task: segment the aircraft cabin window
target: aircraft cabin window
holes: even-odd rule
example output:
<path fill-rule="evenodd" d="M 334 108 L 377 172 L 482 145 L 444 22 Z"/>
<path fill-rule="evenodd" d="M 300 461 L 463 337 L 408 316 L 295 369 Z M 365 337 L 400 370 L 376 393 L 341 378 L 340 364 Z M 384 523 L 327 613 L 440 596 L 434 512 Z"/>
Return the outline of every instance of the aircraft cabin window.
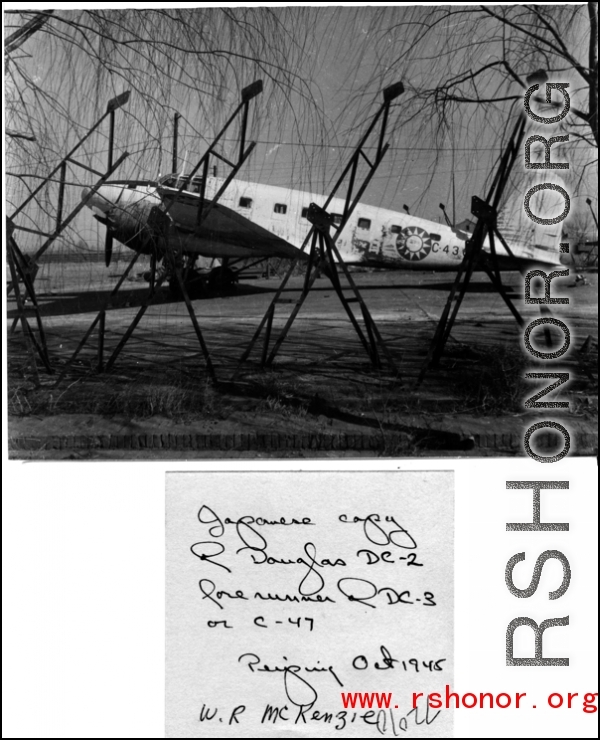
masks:
<path fill-rule="evenodd" d="M 401 232 L 401 227 L 397 225 L 392 225 L 390 229 L 390 232 L 393 234 L 397 234 Z"/>
<path fill-rule="evenodd" d="M 252 199 L 245 197 L 241 197 L 239 200 L 239 206 L 243 208 L 250 208 L 252 205 Z"/>
<path fill-rule="evenodd" d="M 358 228 L 364 229 L 366 230 L 370 229 L 371 223 L 370 219 L 360 218 L 358 220 Z"/>
<path fill-rule="evenodd" d="M 438 241 L 438 243 L 441 239 L 441 236 L 438 234 L 430 233 L 429 236 L 432 241 Z"/>
<path fill-rule="evenodd" d="M 333 213 L 331 214 L 333 221 L 334 226 L 339 226 L 342 222 L 342 218 L 343 218 L 341 214 Z"/>
<path fill-rule="evenodd" d="M 278 203 L 277 202 L 274 206 L 274 213 L 281 214 L 285 214 L 287 211 L 287 205 Z"/>
<path fill-rule="evenodd" d="M 303 209 L 302 207 L 301 216 L 302 218 L 307 219 L 308 215 L 309 208 L 308 207 L 304 207 Z"/>

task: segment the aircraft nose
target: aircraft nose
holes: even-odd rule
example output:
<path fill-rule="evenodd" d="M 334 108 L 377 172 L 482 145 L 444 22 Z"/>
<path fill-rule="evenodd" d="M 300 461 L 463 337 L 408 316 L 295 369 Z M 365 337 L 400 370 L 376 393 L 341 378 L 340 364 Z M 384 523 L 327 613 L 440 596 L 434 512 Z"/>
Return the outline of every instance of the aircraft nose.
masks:
<path fill-rule="evenodd" d="M 120 191 L 110 186 L 105 185 L 102 186 L 92 193 L 92 189 L 87 187 L 82 189 L 82 200 L 88 199 L 86 202 L 86 206 L 91 209 L 95 209 L 104 212 L 108 211 L 117 200 L 120 193 Z"/>

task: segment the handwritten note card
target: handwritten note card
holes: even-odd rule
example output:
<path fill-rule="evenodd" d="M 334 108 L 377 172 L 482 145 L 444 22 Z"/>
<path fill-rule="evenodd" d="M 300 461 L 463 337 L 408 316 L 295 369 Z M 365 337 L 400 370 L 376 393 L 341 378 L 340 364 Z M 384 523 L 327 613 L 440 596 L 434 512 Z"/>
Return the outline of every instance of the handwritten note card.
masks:
<path fill-rule="evenodd" d="M 229 737 L 376 737 L 381 736 L 452 737 L 452 713 L 426 708 L 426 696 L 453 683 L 453 477 L 451 472 L 288 472 L 208 473 L 167 473 L 167 633 L 166 700 L 167 738 Z M 413 694 L 421 694 L 413 708 Z"/>

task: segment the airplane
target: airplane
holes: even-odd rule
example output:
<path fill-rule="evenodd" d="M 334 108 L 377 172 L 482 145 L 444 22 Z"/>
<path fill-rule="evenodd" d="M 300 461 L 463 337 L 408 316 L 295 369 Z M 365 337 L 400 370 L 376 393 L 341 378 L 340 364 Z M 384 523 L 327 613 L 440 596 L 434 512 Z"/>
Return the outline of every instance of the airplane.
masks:
<path fill-rule="evenodd" d="M 202 176 L 185 177 L 181 174 L 170 174 L 153 181 L 121 180 L 106 183 L 93 194 L 87 204 L 99 221 L 106 225 L 109 235 L 133 250 L 149 255 L 155 247 L 155 234 L 150 225 L 152 208 L 168 209 L 168 244 L 184 257 L 186 286 L 202 287 L 208 280 L 195 267 L 198 256 L 211 258 L 218 263 L 208 274 L 209 286 L 236 283 L 240 272 L 234 266 L 253 257 L 260 261 L 269 257 L 296 258 L 311 226 L 307 216 L 310 203 L 324 206 L 327 197 L 316 193 L 233 179 L 199 228 L 196 222 L 202 187 Z M 438 223 L 396 211 L 359 203 L 335 243 L 345 264 L 393 269 L 432 270 L 457 270 L 464 256 L 466 242 L 472 234 L 473 224 L 467 220 L 455 225 Z M 525 216 L 521 196 L 515 190 L 498 214 L 497 221 L 514 257 L 496 240 L 499 269 L 516 269 L 515 261 L 527 269 L 532 265 L 560 265 L 561 225 L 539 226 Z M 541 191 L 532 198 L 532 209 L 541 215 L 553 214 L 562 199 L 552 191 Z M 335 230 L 342 222 L 345 200 L 333 197 L 327 208 Z M 208 177 L 204 191 L 204 202 L 209 202 L 224 183 L 224 178 Z M 177 283 L 170 276 L 169 284 L 176 293 Z M 186 186 L 177 199 L 176 195 L 184 181 Z M 482 248 L 489 253 L 490 246 L 487 240 Z M 86 188 L 82 197 L 90 195 Z"/>

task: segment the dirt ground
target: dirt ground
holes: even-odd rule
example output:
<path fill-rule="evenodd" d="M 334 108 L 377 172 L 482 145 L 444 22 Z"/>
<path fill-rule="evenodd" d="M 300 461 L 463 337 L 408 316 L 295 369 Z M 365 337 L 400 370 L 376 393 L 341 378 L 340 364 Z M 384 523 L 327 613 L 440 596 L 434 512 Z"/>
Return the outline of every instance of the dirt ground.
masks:
<path fill-rule="evenodd" d="M 353 276 L 394 361 L 374 370 L 328 278 L 318 279 L 272 365 L 261 368 L 261 341 L 245 363 L 238 363 L 278 286 L 279 278 L 244 280 L 227 292 L 207 293 L 192 303 L 215 370 L 216 383 L 211 381 L 186 305 L 163 291 L 147 310 L 109 372 L 98 373 L 98 328 L 74 359 L 73 353 L 123 271 L 125 262 L 118 262 L 107 270 L 101 263 L 46 263 L 35 280 L 53 374 L 47 374 L 39 360 L 34 368 L 19 324 L 11 331 L 17 312 L 13 295 L 8 304 L 9 443 L 12 457 L 95 457 L 110 458 L 278 456 L 358 455 L 505 454 L 522 454 L 523 431 L 542 418 L 563 419 L 574 435 L 574 455 L 597 453 L 597 274 L 586 274 L 586 285 L 576 284 L 574 277 L 565 278 L 552 294 L 570 297 L 569 305 L 552 306 L 552 315 L 566 323 L 572 335 L 569 351 L 559 360 L 537 362 L 523 348 L 523 332 L 485 275 L 476 272 L 441 361 L 418 384 L 419 375 L 454 277 L 452 273 L 396 272 L 359 272 Z M 103 360 L 108 361 L 146 296 L 145 265 L 139 263 L 106 312 Z M 523 402 L 543 386 L 524 377 L 526 372 L 569 371 L 570 379 L 559 391 L 560 399 L 569 401 L 569 410 L 527 412 Z M 523 304 L 523 277 L 518 273 L 503 274 L 510 295 L 528 323 L 541 315 L 539 306 Z M 301 290 L 302 277 L 291 279 L 282 295 L 291 302 L 278 305 L 273 324 L 271 347 Z M 563 345 L 562 331 L 552 329 L 549 336 L 535 335 L 534 344 L 545 350 Z M 538 448 L 550 450 L 557 441 L 538 432 Z M 29 320 L 35 325 L 33 310 L 28 303 Z"/>

